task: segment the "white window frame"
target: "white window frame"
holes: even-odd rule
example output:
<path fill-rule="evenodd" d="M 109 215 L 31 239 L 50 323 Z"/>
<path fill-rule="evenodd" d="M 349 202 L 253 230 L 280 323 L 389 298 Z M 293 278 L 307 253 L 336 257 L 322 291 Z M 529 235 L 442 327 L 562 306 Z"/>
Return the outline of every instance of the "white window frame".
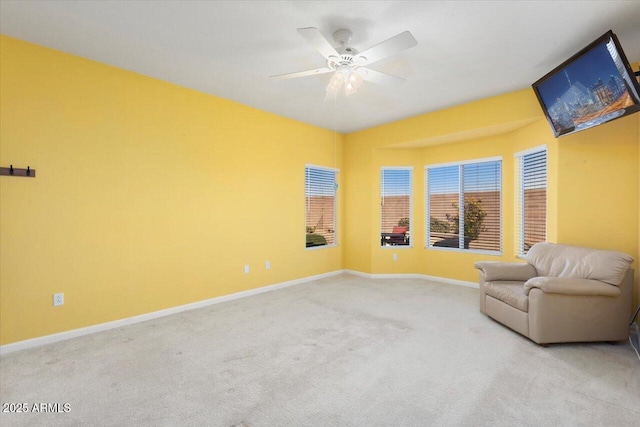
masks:
<path fill-rule="evenodd" d="M 334 202 L 333 206 L 334 216 L 333 243 L 319 246 L 306 247 L 306 231 L 305 234 L 305 250 L 317 250 L 326 248 L 330 248 L 338 246 L 338 190 L 337 192 L 338 184 L 338 177 L 339 169 L 311 164 L 305 164 L 305 170 L 304 174 L 305 178 L 304 187 L 304 197 L 305 201 L 304 206 L 303 216 L 306 228 L 306 217 L 307 211 L 306 198 L 307 190 L 306 169 L 313 169 L 334 172 L 334 188 L 333 192 Z"/>
<path fill-rule="evenodd" d="M 382 198 L 382 183 L 381 176 L 383 170 L 406 170 L 410 172 L 409 177 L 409 228 L 410 238 L 409 245 L 382 246 L 384 245 L 378 243 L 378 247 L 382 249 L 408 249 L 412 248 L 415 236 L 411 233 L 413 229 L 413 214 L 412 216 L 413 208 L 413 166 L 381 166 L 379 175 L 380 183 L 379 181 L 380 201 Z M 382 233 L 382 207 L 380 207 L 379 219 L 378 223 L 379 227 L 378 238 L 379 240 Z"/>
<path fill-rule="evenodd" d="M 424 242 L 424 248 L 429 250 L 480 254 L 502 256 L 503 240 L 502 226 L 503 208 L 503 187 L 502 189 L 503 167 L 502 156 L 494 156 L 485 158 L 435 164 L 427 165 L 424 168 L 424 201 L 425 205 L 424 212 L 425 227 Z M 500 161 L 500 175 L 498 183 L 500 193 L 499 226 L 499 250 L 470 249 L 458 248 L 438 247 L 430 246 L 430 207 L 428 179 L 430 169 L 445 167 L 456 166 L 460 167 L 458 187 L 459 206 L 464 206 L 464 198 L 463 185 L 464 181 L 463 166 L 469 164 L 483 163 L 497 161 Z M 459 234 L 462 243 L 464 238 L 464 224 L 461 220 Z"/>
<path fill-rule="evenodd" d="M 516 258 L 526 259 L 526 255 L 524 252 L 524 176 L 524 169 L 522 164 L 524 157 L 528 155 L 542 152 L 546 152 L 546 159 L 545 168 L 547 175 L 547 181 L 545 184 L 547 203 L 548 206 L 548 154 L 547 145 L 543 144 L 529 149 L 514 153 L 514 220 L 514 246 Z M 547 212 L 545 212 L 545 241 L 548 226 Z"/>

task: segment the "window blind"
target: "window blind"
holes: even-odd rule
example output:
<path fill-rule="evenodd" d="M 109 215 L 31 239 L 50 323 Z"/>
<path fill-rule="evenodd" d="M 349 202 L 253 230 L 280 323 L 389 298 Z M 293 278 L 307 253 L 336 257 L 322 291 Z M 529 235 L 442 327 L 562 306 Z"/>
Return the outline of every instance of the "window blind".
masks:
<path fill-rule="evenodd" d="M 456 228 L 453 220 L 459 213 L 460 198 L 461 194 L 460 187 L 460 167 L 456 165 L 443 167 L 429 168 L 426 175 L 427 179 L 427 195 L 426 199 L 427 203 L 427 222 L 426 226 L 427 234 L 425 241 L 429 247 L 439 246 L 446 247 L 459 248 L 459 227 Z"/>
<path fill-rule="evenodd" d="M 410 246 L 411 216 L 411 178 L 412 168 L 404 168 L 398 167 L 394 168 L 386 167 L 382 167 L 380 174 L 380 238 L 381 246 Z"/>
<path fill-rule="evenodd" d="M 337 244 L 336 231 L 336 170 L 326 168 L 310 166 L 305 166 L 305 223 L 306 247 L 311 247 L 333 245 Z"/>
<path fill-rule="evenodd" d="M 515 236 L 516 240 L 515 247 L 518 255 L 525 255 L 533 244 L 546 241 L 546 198 L 547 176 L 547 161 L 546 148 L 540 148 L 533 151 L 516 154 L 515 169 L 515 190 L 516 195 L 515 200 Z"/>
<path fill-rule="evenodd" d="M 464 195 L 464 225 L 465 237 L 468 241 L 465 247 L 482 250 L 501 251 L 501 162 L 497 161 L 486 162 L 467 164 L 463 166 Z"/>
<path fill-rule="evenodd" d="M 425 226 L 426 232 L 425 241 L 429 247 L 441 247 L 463 249 L 494 251 L 501 251 L 501 160 L 483 160 L 440 166 L 428 166 L 425 174 L 426 184 L 426 211 Z"/>

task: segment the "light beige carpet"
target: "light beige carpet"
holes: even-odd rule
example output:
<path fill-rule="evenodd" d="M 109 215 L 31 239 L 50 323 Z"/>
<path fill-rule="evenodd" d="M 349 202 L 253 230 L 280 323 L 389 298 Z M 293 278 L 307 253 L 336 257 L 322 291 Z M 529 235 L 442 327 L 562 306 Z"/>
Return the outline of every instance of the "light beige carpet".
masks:
<path fill-rule="evenodd" d="M 479 313 L 476 289 L 419 280 L 371 280 L 349 275 L 342 275 L 118 329 L 7 355 L 0 360 L 1 402 L 69 403 L 69 413 L 0 414 L 1 425 L 97 425 L 328 426 L 423 426 L 427 425 L 470 426 L 540 426 L 545 425 L 623 426 L 640 425 L 640 364 L 630 344 L 563 344 L 542 348 Z"/>

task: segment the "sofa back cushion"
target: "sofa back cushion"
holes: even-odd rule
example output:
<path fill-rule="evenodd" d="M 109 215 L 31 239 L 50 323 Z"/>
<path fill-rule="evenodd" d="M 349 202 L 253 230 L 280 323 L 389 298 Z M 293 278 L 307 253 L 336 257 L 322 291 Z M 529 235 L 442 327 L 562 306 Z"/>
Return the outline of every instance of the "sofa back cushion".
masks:
<path fill-rule="evenodd" d="M 535 267 L 539 276 L 574 278 L 597 280 L 617 286 L 621 284 L 628 269 L 633 260 L 631 256 L 620 252 L 600 250 L 582 247 L 548 243 L 537 243 L 529 250 L 526 261 Z"/>

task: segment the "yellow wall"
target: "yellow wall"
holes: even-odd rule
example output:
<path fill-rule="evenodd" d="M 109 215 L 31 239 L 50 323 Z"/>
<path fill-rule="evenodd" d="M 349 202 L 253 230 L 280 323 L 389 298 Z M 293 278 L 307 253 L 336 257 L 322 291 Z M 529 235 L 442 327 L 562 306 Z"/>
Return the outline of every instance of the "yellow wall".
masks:
<path fill-rule="evenodd" d="M 640 194 L 640 130 L 638 124 L 640 114 L 635 114 L 591 129 L 561 138 L 558 144 L 558 242 L 626 252 L 634 257 L 635 261 L 631 266 L 635 269 L 634 306 L 640 304 Z M 633 68 L 638 69 L 637 62 Z"/>
<path fill-rule="evenodd" d="M 347 224 L 358 219 L 357 228 L 346 227 L 345 248 L 345 268 L 374 274 L 405 273 L 416 273 L 468 281 L 477 281 L 477 274 L 473 267 L 475 261 L 487 259 L 515 261 L 513 222 L 513 153 L 546 143 L 552 152 L 556 143 L 530 90 L 523 90 L 395 122 L 347 135 L 345 141 L 345 163 L 347 167 L 345 181 L 348 210 Z M 424 165 L 490 157 L 501 156 L 503 161 L 503 256 L 499 257 L 424 248 Z M 413 166 L 412 233 L 412 247 L 380 248 L 379 243 L 379 171 L 381 166 Z M 352 169 L 351 159 L 358 161 L 358 169 Z M 555 234 L 555 227 L 550 225 L 550 235 Z M 550 170 L 550 181 L 556 178 Z M 392 254 L 397 254 L 397 261 L 393 261 Z"/>
<path fill-rule="evenodd" d="M 555 140 L 530 89 L 500 95 L 342 136 L 232 102 L 2 36 L 0 40 L 0 164 L 37 168 L 37 179 L 0 178 L 0 343 L 4 344 L 135 315 L 249 289 L 344 268 L 369 273 L 415 273 L 476 282 L 474 262 L 480 260 L 515 260 L 513 221 L 513 153 L 546 143 L 548 151 L 548 240 L 623 251 L 640 259 L 640 114 Z M 498 256 L 424 249 L 424 165 L 498 156 L 503 158 L 502 230 L 503 252 Z M 303 242 L 304 209 L 302 203 L 305 163 L 339 167 L 339 247 L 306 251 Z M 381 166 L 413 166 L 412 248 L 379 248 L 379 172 Z M 53 292 L 65 293 L 65 305 L 54 309 L 51 302 Z M 241 271 L 244 263 L 252 267 L 248 276 Z M 264 261 L 271 261 L 272 269 L 264 270 Z M 636 278 L 635 305 L 638 300 L 638 282 Z"/>
<path fill-rule="evenodd" d="M 371 273 L 417 273 L 467 281 L 477 281 L 477 274 L 472 263 L 481 260 L 516 261 L 514 246 L 514 153 L 546 143 L 548 152 L 548 212 L 547 241 L 623 251 L 639 259 L 639 167 L 638 116 L 630 116 L 595 128 L 558 139 L 554 138 L 530 88 L 346 135 L 345 143 L 346 175 L 346 198 L 349 204 L 349 213 L 362 220 L 355 229 L 346 228 L 345 268 Z M 424 165 L 467 160 L 501 155 L 503 163 L 502 196 L 502 255 L 485 255 L 424 248 Z M 379 170 L 381 166 L 414 166 L 412 248 L 379 248 Z M 358 167 L 355 171 L 350 168 L 349 159 L 358 159 Z M 635 300 L 637 305 L 638 282 L 636 278 Z M 398 261 L 392 261 L 392 253 L 398 254 Z M 451 138 L 442 133 L 448 128 Z M 638 260 L 633 267 L 638 269 Z"/>
<path fill-rule="evenodd" d="M 307 251 L 304 247 L 304 164 L 342 167 L 342 136 L 327 131 L 184 88 L 2 36 L 0 48 L 1 166 L 36 168 L 36 179 L 1 177 L 0 236 L 0 342 L 4 344 L 127 317 L 262 286 L 341 269 L 343 246 Z M 64 291 L 65 305 L 53 308 L 52 293 Z M 250 274 L 243 274 L 243 264 L 250 264 Z M 265 270 L 265 260 L 271 261 L 271 270 Z M 340 216 L 338 230 L 344 229 Z"/>

